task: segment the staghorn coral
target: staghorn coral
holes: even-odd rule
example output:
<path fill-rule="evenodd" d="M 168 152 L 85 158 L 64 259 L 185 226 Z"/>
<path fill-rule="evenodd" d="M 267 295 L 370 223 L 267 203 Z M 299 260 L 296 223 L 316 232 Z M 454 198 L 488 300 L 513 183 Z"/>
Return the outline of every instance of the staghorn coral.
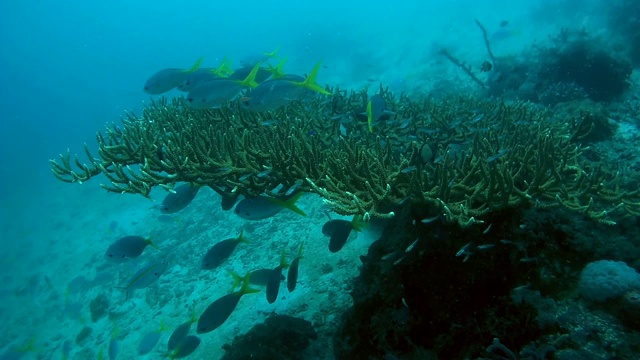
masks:
<path fill-rule="evenodd" d="M 51 162 L 54 175 L 62 181 L 81 183 L 103 173 L 110 182 L 101 185 L 108 191 L 149 196 L 151 189 L 158 186 L 170 190 L 176 182 L 187 182 L 232 190 L 250 196 L 264 193 L 276 195 L 279 189 L 292 187 L 319 194 L 334 211 L 345 215 L 360 214 L 366 217 L 393 217 L 392 208 L 402 204 L 427 207 L 464 226 L 477 222 L 490 212 L 505 208 L 534 205 L 540 207 L 563 206 L 604 222 L 613 223 L 612 211 L 622 214 L 640 214 L 639 194 L 621 190 L 617 172 L 610 164 L 592 164 L 582 156 L 582 149 L 572 141 L 571 124 L 561 122 L 547 113 L 522 103 L 505 104 L 460 97 L 437 102 L 427 99 L 396 98 L 381 86 L 380 91 L 396 117 L 376 125 L 374 133 L 370 133 L 366 124 L 357 121 L 353 110 L 361 106 L 367 94 L 333 90 L 329 101 L 323 97 L 271 113 L 261 114 L 249 113 L 238 107 L 215 110 L 190 109 L 182 98 L 152 102 L 139 117 L 127 113 L 121 128 L 113 124 L 108 126 L 105 133 L 98 133 L 98 158 L 84 145 L 89 160 L 86 164 L 66 153 Z M 420 161 L 420 151 L 425 143 L 433 147 L 435 159 L 431 162 Z"/>

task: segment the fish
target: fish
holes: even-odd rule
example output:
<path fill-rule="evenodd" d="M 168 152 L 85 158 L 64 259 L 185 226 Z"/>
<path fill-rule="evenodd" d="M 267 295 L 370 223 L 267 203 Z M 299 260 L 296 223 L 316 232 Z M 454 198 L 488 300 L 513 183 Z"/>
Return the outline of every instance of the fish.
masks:
<path fill-rule="evenodd" d="M 485 61 L 481 64 L 480 71 L 482 72 L 486 72 L 491 71 L 493 66 L 491 62 L 487 61 Z"/>
<path fill-rule="evenodd" d="M 192 107 L 200 109 L 207 108 L 218 108 L 229 101 L 233 100 L 244 88 L 254 88 L 259 85 L 254 81 L 260 65 L 258 62 L 249 75 L 243 80 L 238 80 L 221 78 L 200 83 L 188 93 L 186 99 Z"/>
<path fill-rule="evenodd" d="M 146 288 L 154 282 L 165 272 L 169 264 L 165 261 L 161 261 L 148 264 L 138 270 L 125 284 L 126 285 L 119 287 L 126 290 L 127 298 L 129 298 L 131 294 L 134 290 L 139 289 Z"/>
<path fill-rule="evenodd" d="M 386 106 L 386 103 L 384 99 L 379 93 L 370 97 L 366 104 L 365 111 L 360 113 L 356 114 L 358 118 L 365 118 L 367 122 L 370 132 L 373 132 L 373 128 L 378 122 L 386 120 L 393 116 L 395 116 L 395 112 L 389 111 Z"/>
<path fill-rule="evenodd" d="M 196 332 L 200 334 L 208 333 L 216 329 L 226 322 L 226 321 L 235 309 L 242 296 L 260 291 L 249 287 L 249 278 L 248 274 L 243 277 L 243 283 L 240 290 L 223 296 L 212 302 L 201 315 L 198 320 Z"/>
<path fill-rule="evenodd" d="M 221 207 L 223 211 L 228 211 L 234 207 L 238 199 L 240 194 L 234 190 L 236 189 L 229 190 L 212 184 L 213 185 L 209 185 L 213 190 L 221 196 Z"/>
<path fill-rule="evenodd" d="M 317 74 L 320 68 L 321 63 L 319 62 L 314 67 L 306 79 L 296 75 L 285 75 L 277 79 L 266 81 L 255 88 L 245 97 L 241 99 L 244 106 L 247 110 L 257 112 L 272 111 L 293 101 L 301 99 L 314 92 L 326 95 L 332 94 L 316 83 Z"/>
<path fill-rule="evenodd" d="M 224 194 L 220 194 L 222 195 L 221 200 L 221 208 L 223 211 L 227 211 L 232 209 L 235 205 L 237 202 L 239 197 L 239 193 L 229 192 L 225 192 Z"/>
<path fill-rule="evenodd" d="M 405 174 L 413 172 L 417 170 L 417 166 L 413 165 L 405 168 L 400 171 L 401 173 Z"/>
<path fill-rule="evenodd" d="M 201 340 L 198 336 L 190 335 L 185 337 L 182 340 L 171 354 L 169 355 L 170 359 L 174 359 L 183 358 L 191 354 L 200 346 Z"/>
<path fill-rule="evenodd" d="M 324 235 L 330 237 L 329 250 L 333 253 L 340 251 L 345 244 L 350 235 L 352 230 L 359 232 L 363 229 L 365 224 L 360 215 L 355 215 L 351 221 L 337 219 L 335 220 L 330 220 L 323 225 L 322 231 Z"/>
<path fill-rule="evenodd" d="M 293 101 L 299 100 L 311 94 L 311 91 L 303 87 L 296 86 L 291 82 L 305 82 L 305 77 L 294 75 L 286 75 L 280 78 L 266 81 L 255 88 L 246 96 L 240 99 L 245 109 L 254 112 L 260 112 L 273 111 Z"/>
<path fill-rule="evenodd" d="M 297 283 L 298 276 L 299 270 L 299 262 L 302 257 L 302 252 L 304 243 L 301 243 L 299 247 L 298 254 L 294 259 L 289 267 L 288 271 L 287 280 L 287 288 L 290 293 L 295 290 Z"/>
<path fill-rule="evenodd" d="M 158 247 L 152 242 L 151 237 L 145 238 L 141 236 L 126 236 L 117 240 L 111 245 L 108 248 L 105 253 L 105 256 L 109 261 L 119 263 L 126 262 L 139 257 L 147 246 L 150 245 L 158 250 Z"/>
<path fill-rule="evenodd" d="M 201 187 L 202 186 L 198 185 L 187 183 L 189 184 L 183 184 L 174 188 L 164 199 L 159 207 L 160 211 L 165 214 L 172 214 L 182 210 L 188 206 L 193 200 L 195 198 Z"/>
<path fill-rule="evenodd" d="M 73 347 L 73 344 L 71 340 L 67 339 L 63 342 L 62 349 L 62 355 L 63 359 L 68 359 Z"/>
<path fill-rule="evenodd" d="M 239 243 L 248 243 L 248 242 L 243 235 L 243 231 L 242 230 L 237 238 L 232 238 L 221 241 L 212 246 L 205 254 L 202 260 L 202 269 L 209 270 L 214 269 L 223 263 L 233 252 Z"/>
<path fill-rule="evenodd" d="M 273 270 L 274 269 L 258 269 L 248 273 L 249 279 L 249 283 L 252 285 L 262 286 L 266 286 Z M 228 271 L 232 276 L 234 278 L 234 282 L 231 288 L 231 291 L 235 290 L 238 286 L 242 284 L 243 277 L 231 271 Z M 281 281 L 285 280 L 285 276 L 281 274 Z"/>
<path fill-rule="evenodd" d="M 115 360 L 119 352 L 119 343 L 117 339 L 117 336 L 118 332 L 117 328 L 114 328 L 109 344 L 108 349 L 108 354 L 109 360 Z"/>
<path fill-rule="evenodd" d="M 149 332 L 143 337 L 138 346 L 137 351 L 139 355 L 145 355 L 152 351 L 155 347 L 159 340 L 163 332 L 170 329 L 164 325 L 162 321 L 158 329 L 153 330 Z"/>
<path fill-rule="evenodd" d="M 501 149 L 495 154 L 487 158 L 487 163 L 491 163 L 496 161 L 506 155 L 509 151 L 509 149 L 508 148 L 504 148 L 502 149 Z"/>
<path fill-rule="evenodd" d="M 184 323 L 178 326 L 172 333 L 168 341 L 167 346 L 169 352 L 174 351 L 182 341 L 188 334 L 191 328 L 192 324 L 196 322 L 197 319 L 194 314 L 191 319 Z"/>
<path fill-rule="evenodd" d="M 302 195 L 304 193 L 300 192 L 286 200 L 283 200 L 268 196 L 261 196 L 242 199 L 236 206 L 234 213 L 245 220 L 262 220 L 274 216 L 284 209 L 290 210 L 302 216 L 306 216 L 306 213 L 296 206 L 295 204 Z"/>
<path fill-rule="evenodd" d="M 203 60 L 201 56 L 191 68 L 187 69 L 169 68 L 161 70 L 152 75 L 145 83 L 144 88 L 144 92 L 153 95 L 161 94 L 171 90 L 184 82 L 187 77 L 198 69 Z"/>
<path fill-rule="evenodd" d="M 281 283 L 282 271 L 289 266 L 286 261 L 286 251 L 283 249 L 281 257 L 280 264 L 275 268 L 271 272 L 267 280 L 266 289 L 266 296 L 268 303 L 272 303 L 276 301 L 279 293 L 280 283 Z"/>

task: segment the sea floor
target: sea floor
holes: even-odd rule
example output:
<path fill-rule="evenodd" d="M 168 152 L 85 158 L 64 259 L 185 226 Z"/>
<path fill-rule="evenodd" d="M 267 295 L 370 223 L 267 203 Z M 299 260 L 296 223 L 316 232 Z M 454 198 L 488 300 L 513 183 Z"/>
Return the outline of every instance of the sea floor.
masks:
<path fill-rule="evenodd" d="M 312 323 L 319 337 L 311 352 L 326 353 L 327 360 L 333 358 L 330 338 L 340 315 L 351 303 L 349 292 L 350 279 L 358 275 L 359 257 L 378 236 L 371 228 L 350 239 L 339 253 L 330 253 L 327 238 L 322 233 L 322 225 L 328 220 L 322 200 L 314 195 L 307 194 L 297 203 L 309 216 L 303 217 L 287 210 L 269 219 L 249 222 L 220 209 L 220 196 L 208 188 L 203 188 L 189 207 L 174 215 L 162 215 L 156 207 L 167 193 L 163 190 L 153 191 L 154 202 L 139 196 L 109 193 L 100 188 L 97 181 L 80 185 L 59 183 L 53 179 L 41 188 L 46 195 L 22 212 L 24 218 L 5 226 L 2 237 L 12 239 L 1 256 L 6 269 L 1 288 L 0 329 L 3 351 L 33 343 L 33 350 L 20 353 L 24 358 L 61 359 L 64 340 L 69 340 L 73 344 L 69 359 L 95 359 L 102 348 L 105 355 L 112 335 L 116 330 L 120 349 L 117 359 L 138 359 L 137 348 L 143 336 L 163 324 L 171 330 L 164 331 L 159 343 L 146 359 L 166 358 L 166 342 L 174 328 L 195 316 L 199 316 L 211 302 L 229 292 L 234 279 L 227 270 L 242 274 L 255 269 L 277 267 L 284 248 L 289 262 L 297 255 L 299 245 L 304 242 L 298 286 L 291 294 L 283 283 L 276 303 L 268 304 L 264 291 L 244 296 L 230 318 L 214 332 L 201 335 L 202 344 L 189 359 L 214 359 L 223 356 L 222 346 L 261 322 L 273 312 L 302 318 Z M 132 263 L 114 264 L 107 261 L 103 253 L 112 242 L 126 235 L 151 236 L 159 250 L 149 247 Z M 250 244 L 240 244 L 229 260 L 216 270 L 201 270 L 201 257 L 216 242 L 237 236 L 242 228 Z M 141 265 L 167 259 L 169 267 L 159 280 L 145 289 L 135 290 L 128 300 L 125 291 L 119 288 Z M 96 311 L 101 305 L 105 315 L 93 322 L 90 309 L 92 300 Z M 76 341 L 82 330 L 90 331 L 84 340 Z"/>

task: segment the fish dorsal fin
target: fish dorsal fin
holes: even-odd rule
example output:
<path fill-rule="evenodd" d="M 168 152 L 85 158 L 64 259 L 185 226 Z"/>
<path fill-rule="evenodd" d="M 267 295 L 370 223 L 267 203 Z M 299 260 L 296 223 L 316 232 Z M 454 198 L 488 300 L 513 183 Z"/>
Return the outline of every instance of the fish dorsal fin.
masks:
<path fill-rule="evenodd" d="M 372 102 L 370 99 L 367 104 L 367 108 L 366 111 L 368 127 L 370 133 L 373 133 L 373 117 L 372 106 Z"/>
<path fill-rule="evenodd" d="M 285 74 L 283 70 L 284 63 L 286 62 L 287 58 L 283 58 L 274 68 L 272 65 L 268 64 L 269 71 L 270 71 L 272 75 L 271 76 L 272 79 L 278 79 L 282 78 L 286 75 Z"/>
<path fill-rule="evenodd" d="M 254 88 L 258 86 L 258 85 L 255 80 L 257 74 L 259 70 L 262 63 L 258 62 L 253 68 L 251 72 L 247 76 L 244 80 L 238 82 L 242 85 L 241 86 Z"/>
<path fill-rule="evenodd" d="M 191 68 L 184 70 L 183 71 L 187 73 L 192 73 L 199 69 L 199 68 L 201 64 L 204 59 L 204 57 L 200 57 L 194 64 Z"/>
<path fill-rule="evenodd" d="M 216 75 L 220 77 L 227 77 L 234 72 L 232 71 L 231 66 L 231 60 L 230 60 L 225 56 L 222 61 L 220 65 L 215 69 L 211 71 L 214 75 Z"/>

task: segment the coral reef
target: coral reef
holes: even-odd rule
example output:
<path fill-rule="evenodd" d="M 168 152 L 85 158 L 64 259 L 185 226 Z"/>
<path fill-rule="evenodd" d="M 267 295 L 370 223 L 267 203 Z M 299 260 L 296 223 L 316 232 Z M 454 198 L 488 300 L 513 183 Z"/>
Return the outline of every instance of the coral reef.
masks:
<path fill-rule="evenodd" d="M 608 102 L 618 99 L 630 87 L 630 78 L 633 68 L 625 57 L 618 54 L 607 45 L 607 41 L 590 35 L 585 29 L 575 30 L 563 28 L 545 44 L 534 44 L 532 49 L 517 56 L 504 56 L 494 55 L 484 26 L 476 20 L 483 34 L 484 43 L 493 68 L 486 78 L 478 75 L 465 63 L 446 50 L 440 51 L 452 64 L 459 68 L 475 83 L 479 85 L 488 96 L 523 99 L 550 105 L 587 98 L 599 102 Z"/>
<path fill-rule="evenodd" d="M 82 183 L 102 173 L 109 181 L 101 186 L 111 192 L 139 194 L 148 197 L 152 188 L 161 187 L 170 190 L 177 182 L 188 182 L 248 195 L 271 194 L 294 187 L 319 194 L 335 212 L 346 215 L 360 214 L 366 217 L 391 217 L 395 208 L 403 203 L 426 208 L 464 226 L 478 222 L 492 212 L 507 208 L 534 206 L 541 208 L 563 206 L 603 222 L 612 223 L 621 215 L 640 213 L 640 196 L 635 192 L 620 188 L 616 166 L 611 164 L 593 164 L 582 155 L 582 149 L 573 142 L 573 125 L 525 103 L 488 102 L 462 97 L 441 100 L 398 98 L 381 88 L 388 108 L 396 113 L 396 118 L 378 123 L 373 134 L 352 116 L 352 110 L 361 107 L 367 93 L 347 93 L 336 88 L 330 101 L 320 97 L 275 113 L 256 114 L 234 107 L 217 110 L 195 110 L 186 105 L 184 99 L 160 100 L 144 108 L 141 117 L 127 114 L 122 127 L 109 125 L 105 134 L 98 133 L 98 158 L 85 146 L 89 163 L 85 164 L 68 152 L 51 162 L 54 175 L 62 181 Z M 433 161 L 422 161 L 421 153 L 426 143 L 434 149 Z"/>

